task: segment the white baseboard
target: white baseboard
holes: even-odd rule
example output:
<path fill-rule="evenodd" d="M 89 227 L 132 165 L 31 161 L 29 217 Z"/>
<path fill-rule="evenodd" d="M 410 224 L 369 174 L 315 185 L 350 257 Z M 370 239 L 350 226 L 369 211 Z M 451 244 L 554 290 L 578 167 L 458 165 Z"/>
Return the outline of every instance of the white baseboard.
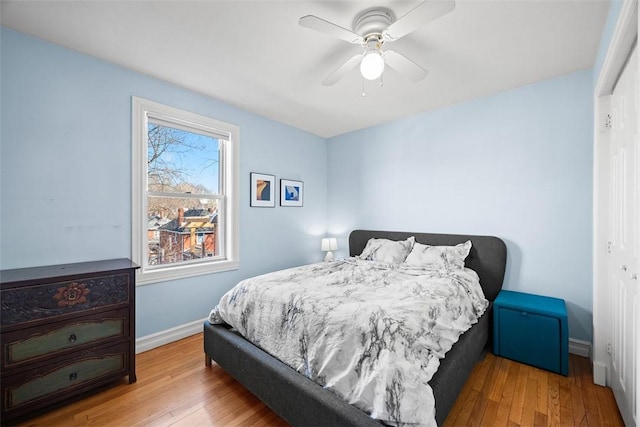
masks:
<path fill-rule="evenodd" d="M 203 331 L 203 323 L 208 318 L 205 318 L 172 328 L 152 334 L 136 339 L 136 354 L 182 339 L 194 335 Z"/>
<path fill-rule="evenodd" d="M 584 357 L 591 358 L 591 343 L 587 341 L 580 340 L 572 338 L 569 338 L 569 347 L 568 349 L 569 353 L 575 354 Z"/>
<path fill-rule="evenodd" d="M 600 363 L 594 362 L 593 365 L 593 382 L 598 385 L 602 386 L 606 386 L 606 375 L 607 369 L 606 365 L 604 365 Z"/>
<path fill-rule="evenodd" d="M 165 330 L 136 339 L 136 354 L 185 338 L 189 336 L 194 335 L 203 331 L 203 323 L 208 318 L 204 318 L 189 323 Z M 569 341 L 569 353 L 575 354 L 584 357 L 591 358 L 591 342 L 570 338 Z"/>

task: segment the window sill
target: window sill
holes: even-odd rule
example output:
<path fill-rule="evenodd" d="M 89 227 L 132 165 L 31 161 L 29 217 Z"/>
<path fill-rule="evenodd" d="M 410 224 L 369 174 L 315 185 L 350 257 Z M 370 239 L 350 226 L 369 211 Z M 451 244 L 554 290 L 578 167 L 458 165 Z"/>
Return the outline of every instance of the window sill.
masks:
<path fill-rule="evenodd" d="M 141 286 L 181 279 L 239 269 L 239 261 L 235 260 L 221 261 L 212 264 L 169 267 L 158 270 L 137 271 L 136 285 Z"/>

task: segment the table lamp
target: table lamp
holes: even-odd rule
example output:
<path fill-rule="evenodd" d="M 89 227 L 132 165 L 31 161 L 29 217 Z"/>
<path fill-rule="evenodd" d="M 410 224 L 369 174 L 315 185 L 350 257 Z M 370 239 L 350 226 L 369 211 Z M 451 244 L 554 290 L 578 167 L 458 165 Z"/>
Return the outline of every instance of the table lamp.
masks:
<path fill-rule="evenodd" d="M 337 239 L 335 238 L 323 238 L 322 241 L 321 246 L 321 250 L 327 252 L 324 261 L 327 262 L 333 261 L 335 259 L 333 254 L 332 251 L 337 249 L 338 248 L 337 243 Z"/>

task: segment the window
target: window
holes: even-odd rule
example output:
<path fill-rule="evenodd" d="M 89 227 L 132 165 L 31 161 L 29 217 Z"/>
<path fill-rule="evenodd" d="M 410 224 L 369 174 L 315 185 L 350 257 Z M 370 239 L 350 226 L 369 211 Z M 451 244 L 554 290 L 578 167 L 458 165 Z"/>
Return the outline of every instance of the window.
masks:
<path fill-rule="evenodd" d="M 132 169 L 133 259 L 140 267 L 137 283 L 144 284 L 238 268 L 238 150 L 238 127 L 206 117 L 139 98 L 133 96 L 133 165 Z"/>

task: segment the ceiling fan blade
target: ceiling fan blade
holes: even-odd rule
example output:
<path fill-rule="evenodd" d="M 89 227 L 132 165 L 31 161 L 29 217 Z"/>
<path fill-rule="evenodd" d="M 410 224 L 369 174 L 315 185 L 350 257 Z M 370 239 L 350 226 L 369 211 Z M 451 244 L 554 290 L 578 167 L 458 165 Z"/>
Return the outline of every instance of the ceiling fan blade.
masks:
<path fill-rule="evenodd" d="M 322 85 L 326 86 L 330 86 L 334 84 L 341 78 L 349 71 L 356 67 L 360 62 L 363 55 L 361 54 L 357 54 L 350 58 L 329 75 L 322 81 Z"/>
<path fill-rule="evenodd" d="M 383 37 L 385 41 L 394 41 L 406 35 L 426 23 L 434 20 L 452 11 L 455 7 L 455 0 L 427 0 L 420 4 L 390 25 L 387 29 L 383 31 Z"/>
<path fill-rule="evenodd" d="M 404 75 L 413 81 L 417 81 L 421 80 L 427 76 L 428 72 L 419 65 L 402 55 L 392 50 L 387 50 L 383 52 L 383 57 L 387 65 Z"/>
<path fill-rule="evenodd" d="M 309 15 L 299 18 L 299 25 L 339 38 L 353 44 L 360 44 L 363 42 L 363 38 L 359 35 L 347 29 L 320 18 L 313 15 Z"/>

